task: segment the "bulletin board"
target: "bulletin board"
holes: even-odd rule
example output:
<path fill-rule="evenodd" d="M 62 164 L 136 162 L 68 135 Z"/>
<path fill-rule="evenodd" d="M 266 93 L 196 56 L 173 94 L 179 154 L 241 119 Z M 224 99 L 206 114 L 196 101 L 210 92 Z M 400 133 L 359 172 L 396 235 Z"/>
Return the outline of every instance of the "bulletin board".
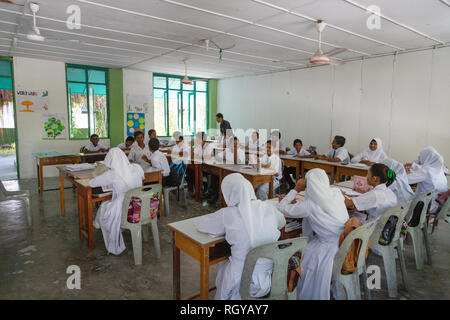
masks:
<path fill-rule="evenodd" d="M 145 113 L 138 113 L 130 112 L 128 113 L 127 114 L 126 122 L 127 132 L 127 136 L 134 136 L 135 132 L 138 131 L 145 132 Z"/>

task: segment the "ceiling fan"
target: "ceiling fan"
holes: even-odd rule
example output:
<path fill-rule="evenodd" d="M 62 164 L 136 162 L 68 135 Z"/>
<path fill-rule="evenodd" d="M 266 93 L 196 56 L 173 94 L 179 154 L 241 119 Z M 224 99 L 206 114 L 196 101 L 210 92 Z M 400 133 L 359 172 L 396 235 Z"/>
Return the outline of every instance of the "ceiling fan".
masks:
<path fill-rule="evenodd" d="M 181 83 L 186 84 L 193 84 L 193 82 L 198 81 L 208 81 L 208 79 L 190 79 L 187 74 L 187 65 L 188 59 L 184 59 L 183 61 L 185 65 L 185 75 L 183 79 L 182 78 Z"/>
<path fill-rule="evenodd" d="M 272 62 L 285 62 L 304 61 L 308 61 L 310 66 L 317 65 L 329 65 L 327 64 L 336 65 L 343 65 L 344 63 L 343 61 L 332 58 L 329 58 L 340 53 L 347 51 L 349 49 L 343 48 L 335 48 L 325 53 L 324 54 L 321 48 L 321 39 L 322 31 L 326 28 L 326 23 L 321 20 L 319 20 L 315 23 L 315 27 L 319 34 L 318 43 L 318 47 L 314 54 L 311 58 L 307 59 L 282 60 L 275 60 Z"/>
<path fill-rule="evenodd" d="M 224 50 L 229 50 L 235 47 L 236 45 L 234 44 L 230 46 L 225 48 L 221 47 L 215 42 L 211 39 L 201 39 L 200 42 L 204 42 L 205 43 L 206 49 L 208 52 L 210 45 L 210 43 L 214 45 L 219 51 L 219 59 L 221 62 L 222 58 L 222 55 Z"/>
<path fill-rule="evenodd" d="M 61 39 L 48 37 L 41 35 L 40 29 L 37 27 L 36 22 L 36 14 L 39 10 L 40 8 L 39 4 L 31 2 L 30 1 L 29 5 L 31 12 L 32 10 L 33 16 L 33 23 L 32 30 L 26 34 L 26 38 L 29 40 L 33 41 L 42 42 L 46 40 L 55 41 L 66 41 L 74 43 L 82 43 L 82 41 L 75 39 Z"/>

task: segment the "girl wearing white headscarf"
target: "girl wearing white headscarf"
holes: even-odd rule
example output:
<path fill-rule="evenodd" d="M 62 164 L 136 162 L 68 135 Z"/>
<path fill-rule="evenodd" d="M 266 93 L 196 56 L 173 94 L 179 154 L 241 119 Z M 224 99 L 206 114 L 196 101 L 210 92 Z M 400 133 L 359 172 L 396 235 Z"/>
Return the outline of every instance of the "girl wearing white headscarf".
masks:
<path fill-rule="evenodd" d="M 380 138 L 373 138 L 369 144 L 369 148 L 364 151 L 360 154 L 356 156 L 351 159 L 351 163 L 362 163 L 367 165 L 371 165 L 375 163 L 380 162 L 385 159 L 387 158 L 387 156 L 383 149 L 382 142 Z"/>
<path fill-rule="evenodd" d="M 101 175 L 96 177 L 89 182 L 90 187 L 103 187 L 104 190 L 107 185 L 112 191 L 112 200 L 103 201 L 96 215 L 94 222 L 94 227 L 102 229 L 103 237 L 107 251 L 113 254 L 117 255 L 121 253 L 125 250 L 125 245 L 120 230 L 122 210 L 122 205 L 125 193 L 131 189 L 141 186 L 144 178 L 144 172 L 140 165 L 136 164 L 130 164 L 124 152 L 118 148 L 112 148 L 105 157 L 104 164 L 110 169 Z"/>
<path fill-rule="evenodd" d="M 408 182 L 408 176 L 404 167 L 401 163 L 393 159 L 386 158 L 380 162 L 385 165 L 395 172 L 396 176 L 396 179 L 388 188 L 392 190 L 396 195 L 398 204 L 405 203 L 412 199 L 414 197 L 414 193 L 410 186 Z"/>
<path fill-rule="evenodd" d="M 231 246 L 231 256 L 221 265 L 216 278 L 216 300 L 237 300 L 241 299 L 239 292 L 241 279 L 247 253 L 253 248 L 276 241 L 280 238 L 280 230 L 285 224 L 284 216 L 271 204 L 257 200 L 251 183 L 240 174 L 235 173 L 226 176 L 223 180 L 221 187 L 224 199 L 228 207 L 223 208 L 214 213 L 202 217 L 196 226 L 199 231 L 216 236 L 225 235 L 225 239 Z M 271 259 L 259 258 L 255 266 L 250 287 L 250 295 L 254 297 L 262 297 L 269 293 L 271 285 L 271 273 L 274 265 Z"/>
<path fill-rule="evenodd" d="M 301 276 L 297 288 L 297 300 L 330 300 L 330 285 L 334 258 L 339 248 L 339 237 L 344 231 L 345 224 L 349 217 L 341 191 L 336 188 L 330 188 L 329 179 L 324 170 L 316 168 L 308 171 L 304 179 L 300 179 L 295 187 L 279 202 L 278 207 L 286 217 L 297 218 L 303 218 L 302 225 L 303 236 L 308 236 L 308 243 L 302 253 Z M 298 200 L 295 204 L 290 203 L 296 198 L 297 194 L 306 187 L 305 200 Z"/>
<path fill-rule="evenodd" d="M 420 194 L 424 192 L 435 190 L 439 193 L 447 191 L 447 181 L 445 174 L 446 169 L 444 165 L 443 157 L 431 146 L 421 150 L 419 156 L 419 164 L 414 164 L 411 169 L 411 171 L 408 175 L 408 184 L 417 184 L 416 194 Z M 438 207 L 438 203 L 435 201 L 437 193 L 431 202 L 430 213 L 435 213 Z"/>

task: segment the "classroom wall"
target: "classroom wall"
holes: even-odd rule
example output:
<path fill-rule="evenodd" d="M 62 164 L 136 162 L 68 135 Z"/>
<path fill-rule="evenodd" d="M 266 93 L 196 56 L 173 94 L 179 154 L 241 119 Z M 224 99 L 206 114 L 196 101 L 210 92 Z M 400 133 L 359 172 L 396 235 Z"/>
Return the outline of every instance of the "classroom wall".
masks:
<path fill-rule="evenodd" d="M 230 121 L 233 129 L 242 128 L 281 129 L 282 139 L 290 148 L 294 138 L 301 138 L 306 148 L 310 145 L 317 146 L 320 153 L 328 151 L 333 136 L 338 134 L 347 137 L 346 148 L 355 155 L 367 148 L 372 137 L 379 137 L 383 140 L 384 149 L 389 156 L 400 161 L 404 161 L 417 159 L 420 149 L 429 145 L 434 146 L 443 156 L 447 165 L 450 166 L 450 47 L 421 51 L 350 62 L 340 66 L 325 66 L 263 75 L 224 79 L 218 81 L 218 112 L 224 113 L 224 118 Z"/>
<path fill-rule="evenodd" d="M 19 57 L 14 57 L 13 61 L 14 67 L 14 74 L 15 90 L 46 89 L 49 93 L 49 112 L 66 114 L 66 128 L 68 128 L 68 116 L 66 86 L 65 65 L 63 62 Z M 31 153 L 38 152 L 56 151 L 64 153 L 75 153 L 79 152 L 80 147 L 86 144 L 88 140 L 56 140 L 52 141 L 48 140 L 42 140 L 41 133 L 43 124 L 41 118 L 41 113 L 36 112 L 32 113 L 17 112 L 21 109 L 16 106 L 17 123 L 19 146 L 20 179 L 37 178 L 35 160 Z M 44 176 L 57 176 L 58 172 L 56 168 L 50 167 L 44 167 Z M 109 147 L 109 139 L 102 139 L 101 143 Z"/>
<path fill-rule="evenodd" d="M 154 128 L 154 118 L 153 83 L 153 73 L 151 72 L 134 70 L 132 69 L 123 69 L 123 92 L 124 106 L 125 106 L 123 111 L 125 120 L 127 115 L 126 100 L 128 94 L 147 95 L 149 99 L 148 102 L 149 108 L 148 112 L 145 117 L 145 135 L 147 138 L 147 133 L 149 129 Z M 128 136 L 127 135 L 127 129 L 124 124 L 124 137 Z"/>

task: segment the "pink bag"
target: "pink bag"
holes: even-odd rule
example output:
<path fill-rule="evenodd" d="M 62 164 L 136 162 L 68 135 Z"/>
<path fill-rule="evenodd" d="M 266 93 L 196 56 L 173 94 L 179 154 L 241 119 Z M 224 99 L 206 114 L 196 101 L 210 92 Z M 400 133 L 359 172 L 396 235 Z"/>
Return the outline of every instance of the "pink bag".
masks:
<path fill-rule="evenodd" d="M 131 197 L 131 198 L 128 209 L 127 220 L 130 223 L 139 223 L 140 221 L 140 215 L 141 211 L 142 203 L 141 199 L 137 197 Z M 155 218 L 158 211 L 159 205 L 159 193 L 155 193 L 151 199 L 150 200 L 150 215 L 153 220 L 154 216 Z"/>

